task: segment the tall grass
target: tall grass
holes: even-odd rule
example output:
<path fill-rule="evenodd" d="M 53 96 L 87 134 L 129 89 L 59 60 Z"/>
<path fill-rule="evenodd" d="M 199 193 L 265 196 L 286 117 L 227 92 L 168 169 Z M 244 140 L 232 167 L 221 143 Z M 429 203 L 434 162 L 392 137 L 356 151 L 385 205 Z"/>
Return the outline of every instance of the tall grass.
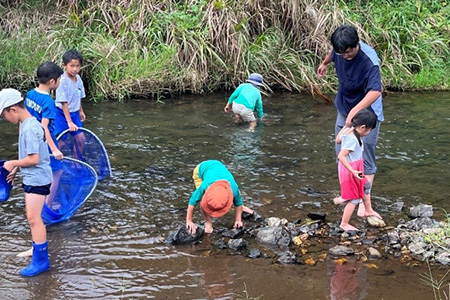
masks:
<path fill-rule="evenodd" d="M 63 52 L 71 47 L 80 50 L 86 59 L 82 75 L 87 83 L 91 96 L 96 99 L 107 98 L 120 100 L 130 97 L 159 97 L 164 94 L 189 93 L 203 93 L 235 87 L 254 71 L 263 74 L 269 89 L 281 89 L 298 92 L 307 91 L 326 99 L 324 93 L 335 90 L 337 81 L 333 75 L 321 80 L 315 74 L 316 68 L 325 54 L 330 50 L 329 37 L 338 25 L 348 23 L 357 26 L 362 39 L 376 48 L 382 63 L 382 80 L 387 89 L 448 89 L 450 81 L 446 75 L 450 71 L 449 54 L 449 6 L 443 1 L 390 1 L 386 0 L 366 1 L 306 0 L 113 0 L 109 1 L 91 0 L 54 0 L 4 1 L 0 3 L 0 36 L 2 43 L 0 50 L 0 83 L 25 89 L 33 85 L 35 69 L 44 60 L 59 61 Z"/>

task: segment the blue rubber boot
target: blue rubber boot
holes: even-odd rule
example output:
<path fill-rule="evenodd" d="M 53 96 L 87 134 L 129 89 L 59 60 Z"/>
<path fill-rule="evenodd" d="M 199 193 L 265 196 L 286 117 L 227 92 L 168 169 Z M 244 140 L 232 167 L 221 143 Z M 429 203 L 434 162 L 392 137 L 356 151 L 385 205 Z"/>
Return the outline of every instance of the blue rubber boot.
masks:
<path fill-rule="evenodd" d="M 40 244 L 35 244 L 33 241 L 33 249 L 32 260 L 30 264 L 20 272 L 21 275 L 27 277 L 35 276 L 50 269 L 50 264 L 48 256 L 48 242 Z"/>

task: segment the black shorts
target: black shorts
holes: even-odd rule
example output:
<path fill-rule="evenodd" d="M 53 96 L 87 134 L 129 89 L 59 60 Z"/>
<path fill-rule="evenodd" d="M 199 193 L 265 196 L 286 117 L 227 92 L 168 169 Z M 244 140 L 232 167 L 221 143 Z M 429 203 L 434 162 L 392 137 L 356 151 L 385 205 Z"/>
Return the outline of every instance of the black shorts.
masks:
<path fill-rule="evenodd" d="M 50 188 L 51 184 L 46 185 L 42 186 L 32 186 L 23 184 L 22 186 L 25 193 L 33 194 L 44 195 L 45 196 L 50 194 Z"/>

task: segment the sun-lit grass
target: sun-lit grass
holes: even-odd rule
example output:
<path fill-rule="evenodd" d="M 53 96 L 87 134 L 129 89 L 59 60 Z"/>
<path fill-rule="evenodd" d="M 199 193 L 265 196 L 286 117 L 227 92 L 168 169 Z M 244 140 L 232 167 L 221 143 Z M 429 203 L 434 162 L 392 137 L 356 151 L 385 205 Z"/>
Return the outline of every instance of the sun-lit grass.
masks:
<path fill-rule="evenodd" d="M 374 46 L 380 57 L 383 85 L 388 89 L 402 90 L 415 89 L 448 89 L 450 64 L 448 59 L 450 44 L 450 8 L 446 1 L 399 1 L 378 0 L 374 1 L 298 0 L 273 1 L 203 0 L 120 0 L 102 1 L 98 0 L 40 1 L 27 0 L 2 2 L 0 8 L 2 19 L 0 35 L 2 42 L 0 49 L 0 84 L 26 89 L 33 85 L 36 67 L 46 59 L 58 62 L 63 52 L 70 48 L 78 48 L 86 60 L 82 73 L 93 99 L 107 98 L 121 100 L 130 97 L 152 96 L 158 99 L 163 94 L 204 93 L 222 89 L 232 89 L 254 71 L 263 74 L 269 89 L 283 89 L 291 91 L 307 91 L 327 100 L 326 94 L 335 90 L 337 81 L 330 67 L 330 76 L 319 78 L 315 75 L 316 68 L 330 47 L 329 37 L 338 25 L 348 23 L 357 26 L 363 40 Z"/>

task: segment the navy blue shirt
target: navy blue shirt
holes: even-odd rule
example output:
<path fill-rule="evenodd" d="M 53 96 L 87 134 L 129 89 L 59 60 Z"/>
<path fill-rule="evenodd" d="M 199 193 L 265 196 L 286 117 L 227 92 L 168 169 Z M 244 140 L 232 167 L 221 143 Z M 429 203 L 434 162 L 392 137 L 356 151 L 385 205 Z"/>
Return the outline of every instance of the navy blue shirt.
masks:
<path fill-rule="evenodd" d="M 369 91 L 376 91 L 381 92 L 381 81 L 379 63 L 375 50 L 366 44 L 360 41 L 359 44 L 359 50 L 356 56 L 350 60 L 346 60 L 341 56 L 337 55 L 333 49 L 331 53 L 331 58 L 334 63 L 336 72 L 339 82 L 339 86 L 335 101 L 336 108 L 342 115 L 347 116 L 351 109 L 357 105 L 366 95 Z M 379 121 L 384 121 L 382 102 L 382 95 L 370 106 L 377 116 Z"/>
<path fill-rule="evenodd" d="M 38 89 L 34 89 L 29 91 L 26 95 L 25 102 L 27 109 L 33 117 L 34 117 L 40 122 L 42 122 L 42 119 L 45 118 L 49 119 L 48 129 L 54 140 L 56 140 L 54 137 L 54 121 L 56 114 L 56 108 L 55 103 L 51 96 L 47 93 Z"/>

